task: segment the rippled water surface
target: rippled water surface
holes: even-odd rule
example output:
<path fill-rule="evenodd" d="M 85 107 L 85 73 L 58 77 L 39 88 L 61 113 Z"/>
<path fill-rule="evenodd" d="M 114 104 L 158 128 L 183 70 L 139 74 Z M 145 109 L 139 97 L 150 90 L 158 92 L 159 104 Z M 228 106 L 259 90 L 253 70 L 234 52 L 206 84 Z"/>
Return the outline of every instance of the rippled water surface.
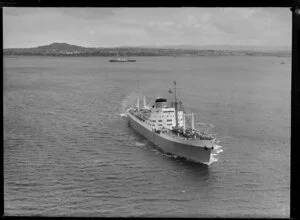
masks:
<path fill-rule="evenodd" d="M 268 57 L 229 57 L 218 57 L 177 58 L 171 57 L 138 57 L 136 63 L 108 63 L 109 58 L 91 57 L 5 57 L 3 81 L 4 137 L 4 215 L 77 216 L 204 217 L 289 217 L 290 185 L 290 109 L 291 71 L 290 58 Z M 209 166 L 191 162 L 162 153 L 151 143 L 133 131 L 128 126 L 125 115 L 125 109 L 135 103 L 137 94 L 145 95 L 148 101 L 158 96 L 172 97 L 167 92 L 172 86 L 173 79 L 177 81 L 178 93 L 187 111 L 195 113 L 196 127 L 213 133 L 218 140 Z"/>

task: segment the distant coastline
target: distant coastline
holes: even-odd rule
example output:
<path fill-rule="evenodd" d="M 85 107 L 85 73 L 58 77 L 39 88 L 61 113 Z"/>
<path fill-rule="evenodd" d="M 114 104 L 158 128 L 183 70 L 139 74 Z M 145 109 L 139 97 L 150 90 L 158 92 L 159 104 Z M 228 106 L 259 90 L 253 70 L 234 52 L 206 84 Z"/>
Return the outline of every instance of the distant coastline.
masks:
<path fill-rule="evenodd" d="M 6 56 L 100 56 L 104 57 L 125 56 L 129 57 L 132 56 L 167 56 L 180 57 L 184 56 L 186 57 L 191 56 L 195 57 L 196 56 L 267 56 L 290 57 L 291 55 L 291 51 L 285 50 L 256 50 L 242 49 L 238 50 L 226 49 L 221 49 L 181 48 L 161 48 L 157 47 L 153 48 L 143 47 L 121 47 L 107 48 L 85 47 L 78 46 L 65 43 L 53 43 L 48 45 L 29 48 L 11 48 L 3 49 L 3 55 Z"/>

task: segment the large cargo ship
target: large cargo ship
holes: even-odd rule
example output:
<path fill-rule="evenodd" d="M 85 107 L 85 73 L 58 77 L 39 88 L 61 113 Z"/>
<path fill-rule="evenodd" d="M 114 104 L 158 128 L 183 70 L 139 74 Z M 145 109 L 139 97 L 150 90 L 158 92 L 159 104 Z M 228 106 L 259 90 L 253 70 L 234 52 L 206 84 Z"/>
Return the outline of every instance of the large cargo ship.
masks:
<path fill-rule="evenodd" d="M 152 106 L 146 105 L 146 100 L 144 96 L 143 107 L 140 107 L 139 98 L 138 96 L 136 106 L 131 108 L 127 109 L 128 123 L 134 130 L 149 140 L 159 148 L 165 152 L 179 156 L 197 162 L 208 164 L 215 140 L 215 138 L 194 128 L 194 114 L 187 114 L 182 106 L 182 102 L 177 100 L 176 93 L 176 83 L 174 80 L 174 89 L 175 99 L 172 101 L 170 106 L 167 105 L 167 99 L 159 97 L 155 99 L 155 102 Z M 174 92 L 169 89 L 170 94 Z M 187 122 L 191 122 L 189 127 Z M 190 121 L 186 120 L 191 117 Z"/>

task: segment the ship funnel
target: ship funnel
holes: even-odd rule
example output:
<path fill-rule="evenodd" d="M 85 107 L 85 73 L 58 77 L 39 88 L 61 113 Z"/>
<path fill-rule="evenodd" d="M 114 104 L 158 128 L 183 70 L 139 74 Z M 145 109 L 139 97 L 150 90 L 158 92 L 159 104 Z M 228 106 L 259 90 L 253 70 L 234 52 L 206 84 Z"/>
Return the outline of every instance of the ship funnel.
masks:
<path fill-rule="evenodd" d="M 137 102 L 136 107 L 139 108 L 139 96 L 137 96 Z"/>
<path fill-rule="evenodd" d="M 156 108 L 162 108 L 166 105 L 167 101 L 167 99 L 163 98 L 158 98 L 155 100 L 155 104 Z"/>
<path fill-rule="evenodd" d="M 147 107 L 146 103 L 146 99 L 144 95 L 143 100 L 143 107 L 146 108 Z"/>

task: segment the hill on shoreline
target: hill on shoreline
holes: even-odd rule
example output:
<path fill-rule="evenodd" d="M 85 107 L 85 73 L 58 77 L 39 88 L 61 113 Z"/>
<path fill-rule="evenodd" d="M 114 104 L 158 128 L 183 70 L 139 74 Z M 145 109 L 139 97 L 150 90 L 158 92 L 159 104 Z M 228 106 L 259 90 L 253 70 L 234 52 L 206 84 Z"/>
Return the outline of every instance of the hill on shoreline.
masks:
<path fill-rule="evenodd" d="M 55 56 L 176 56 L 224 56 L 228 55 L 235 56 L 291 56 L 291 51 L 287 50 L 267 50 L 263 48 L 260 50 L 256 48 L 252 50 L 247 47 L 232 47 L 228 49 L 224 46 L 217 47 L 215 46 L 206 46 L 206 47 L 187 45 L 189 46 L 183 46 L 179 45 L 177 49 L 176 46 L 152 47 L 126 47 L 128 46 L 106 48 L 102 47 L 85 47 L 63 43 L 52 43 L 52 44 L 40 46 L 29 48 L 9 48 L 3 49 L 3 55 L 20 55 Z"/>

